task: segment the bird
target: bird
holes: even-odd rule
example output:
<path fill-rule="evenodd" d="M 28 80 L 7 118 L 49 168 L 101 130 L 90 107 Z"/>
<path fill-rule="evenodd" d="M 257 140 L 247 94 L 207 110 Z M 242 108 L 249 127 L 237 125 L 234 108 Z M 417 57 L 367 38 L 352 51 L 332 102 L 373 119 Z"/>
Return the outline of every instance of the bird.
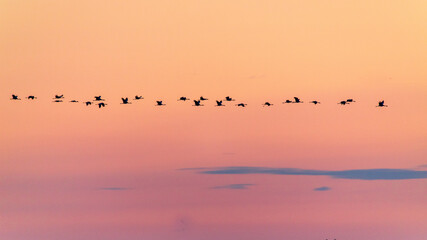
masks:
<path fill-rule="evenodd" d="M 56 96 L 52 99 L 63 99 L 64 97 L 64 95 L 54 95 Z"/>
<path fill-rule="evenodd" d="M 191 100 L 188 98 L 183 96 L 179 98 L 178 101 L 182 101 Z"/>
<path fill-rule="evenodd" d="M 107 105 L 108 104 L 106 104 L 102 102 L 97 104 L 99 108 L 104 107 Z"/>
<path fill-rule="evenodd" d="M 201 104 L 201 101 L 203 100 L 192 100 L 194 101 L 194 105 L 192 106 L 205 106 Z"/>
<path fill-rule="evenodd" d="M 288 99 L 284 102 L 282 102 L 282 104 L 285 103 L 292 103 L 292 101 Z"/>
<path fill-rule="evenodd" d="M 164 106 L 167 104 L 163 104 L 163 101 L 156 101 L 157 105 L 155 106 Z"/>
<path fill-rule="evenodd" d="M 93 101 L 103 101 L 106 100 L 101 98 L 103 97 L 99 96 L 94 96 L 95 100 Z"/>
<path fill-rule="evenodd" d="M 145 99 L 141 96 L 136 95 L 134 99 L 135 100 L 136 100 Z"/>
<path fill-rule="evenodd" d="M 22 100 L 16 95 L 12 94 L 12 96 L 11 100 Z"/>
<path fill-rule="evenodd" d="M 121 98 L 122 102 L 121 104 L 132 104 L 130 103 L 128 98 Z"/>
<path fill-rule="evenodd" d="M 71 100 L 70 102 L 75 103 L 79 102 L 76 100 Z"/>
<path fill-rule="evenodd" d="M 225 99 L 225 101 L 234 101 L 236 100 L 228 96 L 226 96 Z"/>
<path fill-rule="evenodd" d="M 204 101 L 209 99 L 203 97 L 202 95 L 200 98 L 200 101 Z"/>
<path fill-rule="evenodd" d="M 60 103 L 58 102 L 64 102 L 60 99 L 57 99 L 52 102 Z"/>
<path fill-rule="evenodd" d="M 384 105 L 385 101 L 383 100 L 381 101 L 379 101 L 377 106 L 375 107 L 388 107 L 388 105 Z"/>
<path fill-rule="evenodd" d="M 88 106 L 92 104 L 92 102 L 88 101 L 87 101 L 83 103 L 87 106 Z"/>
<path fill-rule="evenodd" d="M 27 99 L 29 99 L 33 100 L 37 98 L 38 97 L 36 97 L 32 95 L 28 96 Z"/>
<path fill-rule="evenodd" d="M 242 103 L 238 103 L 240 104 L 236 104 L 236 106 L 244 107 L 248 104 Z"/>
<path fill-rule="evenodd" d="M 268 102 L 265 102 L 265 103 L 261 105 L 265 106 L 269 106 L 274 105 Z"/>
<path fill-rule="evenodd" d="M 216 100 L 216 104 L 218 104 L 215 106 L 225 106 L 222 104 L 222 100 Z"/>
<path fill-rule="evenodd" d="M 320 102 L 316 100 L 309 102 L 312 103 L 315 105 L 320 104 Z"/>
<path fill-rule="evenodd" d="M 346 101 L 350 103 L 351 102 L 356 102 L 352 99 L 347 99 Z"/>
<path fill-rule="evenodd" d="M 339 104 L 343 105 L 350 104 L 346 101 L 342 101 L 337 104 Z"/>
<path fill-rule="evenodd" d="M 303 103 L 298 97 L 294 97 L 294 101 L 295 99 L 294 103 Z"/>

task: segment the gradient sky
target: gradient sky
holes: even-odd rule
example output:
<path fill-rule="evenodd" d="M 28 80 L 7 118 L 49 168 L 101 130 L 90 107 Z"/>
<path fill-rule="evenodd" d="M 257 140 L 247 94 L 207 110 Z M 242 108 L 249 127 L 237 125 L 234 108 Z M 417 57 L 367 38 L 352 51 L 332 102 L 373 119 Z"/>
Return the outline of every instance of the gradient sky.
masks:
<path fill-rule="evenodd" d="M 257 1 L 253 0 L 179 1 L 22 1 L 0 0 L 0 234 L 0 238 L 10 240 L 175 239 L 190 240 L 327 239 L 347 239 L 424 240 L 427 233 L 427 1 L 402 1 L 351 0 L 347 1 Z M 107 108 L 86 107 L 81 103 L 51 103 L 54 94 L 64 94 L 66 99 L 89 100 L 100 94 L 108 100 Z M 229 95 L 249 105 L 244 109 L 226 103 L 224 108 L 213 107 L 214 101 Z M 195 98 L 202 95 L 210 99 L 199 109 L 175 100 L 181 96 Z M 383 173 L 379 169 L 406 169 L 402 179 L 380 179 Z M 129 105 L 120 105 L 120 97 L 142 94 L 146 99 Z M 280 104 L 296 95 L 306 102 L 317 99 L 323 104 Z M 35 95 L 39 98 L 33 102 L 8 100 L 13 92 L 20 96 Z M 336 102 L 353 97 L 357 102 L 348 106 L 339 106 Z M 376 103 L 383 98 L 390 108 L 375 108 Z M 166 107 L 154 107 L 155 99 L 166 101 Z M 351 178 L 345 170 L 364 170 Z M 265 100 L 274 103 L 270 108 L 260 106 Z M 323 171 L 319 176 L 311 171 Z"/>

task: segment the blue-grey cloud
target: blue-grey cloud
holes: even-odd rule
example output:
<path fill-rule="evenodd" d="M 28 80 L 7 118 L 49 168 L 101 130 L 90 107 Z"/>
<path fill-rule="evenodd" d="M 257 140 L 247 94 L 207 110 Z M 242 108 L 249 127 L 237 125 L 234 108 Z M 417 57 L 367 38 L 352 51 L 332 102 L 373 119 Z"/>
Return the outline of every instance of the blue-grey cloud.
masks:
<path fill-rule="evenodd" d="M 249 186 L 253 186 L 255 184 L 228 184 L 230 185 L 225 185 L 212 187 L 212 189 L 236 189 L 234 190 L 248 189 Z"/>
<path fill-rule="evenodd" d="M 102 188 L 99 188 L 99 190 L 114 191 L 121 191 L 130 190 L 130 188 L 120 187 L 106 187 Z"/>
<path fill-rule="evenodd" d="M 321 187 L 315 188 L 312 190 L 317 191 L 327 191 L 331 190 L 331 188 L 326 186 Z"/>
<path fill-rule="evenodd" d="M 329 176 L 333 178 L 346 179 L 369 180 L 393 180 L 416 179 L 423 179 L 427 178 L 427 171 L 422 171 L 407 169 L 364 169 L 342 170 L 337 171 L 319 170 L 311 170 L 292 168 L 278 168 L 256 167 L 239 166 L 241 167 L 229 167 L 207 168 L 203 168 L 193 169 L 189 168 L 181 170 L 192 170 L 204 174 L 259 174 L 282 175 L 293 175 L 316 176 Z"/>

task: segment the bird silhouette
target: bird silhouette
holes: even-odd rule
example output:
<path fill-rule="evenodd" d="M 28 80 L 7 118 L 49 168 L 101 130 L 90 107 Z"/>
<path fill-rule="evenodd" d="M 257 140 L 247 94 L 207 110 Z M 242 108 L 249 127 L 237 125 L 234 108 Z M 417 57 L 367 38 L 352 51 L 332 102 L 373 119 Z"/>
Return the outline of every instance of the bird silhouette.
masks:
<path fill-rule="evenodd" d="M 53 99 L 63 99 L 64 97 L 64 95 L 55 95 Z"/>
<path fill-rule="evenodd" d="M 298 97 L 294 97 L 294 101 L 295 99 L 294 103 L 303 103 Z"/>
<path fill-rule="evenodd" d="M 13 94 L 11 100 L 21 100 L 18 96 Z"/>
<path fill-rule="evenodd" d="M 220 100 L 216 100 L 216 104 L 218 104 L 214 106 L 225 106 L 221 103 L 224 101 Z"/>
<path fill-rule="evenodd" d="M 222 101 L 237 101 L 230 96 L 226 96 L 224 100 L 216 100 L 216 106 L 225 106 Z M 53 102 L 59 103 L 65 101 L 64 94 L 60 95 L 54 95 Z M 204 106 L 201 101 L 209 100 L 201 95 L 198 100 L 194 100 L 194 106 Z M 86 106 L 92 105 L 94 101 L 106 101 L 100 96 L 94 96 L 95 99 L 93 101 L 89 101 L 83 102 Z M 342 105 L 347 105 L 356 102 L 354 99 L 350 98 L 336 103 Z M 292 97 L 295 99 L 292 101 L 288 99 L 283 103 L 304 103 L 301 99 L 297 97 Z M 385 105 L 385 101 L 381 99 L 375 107 L 388 107 L 388 105 Z M 129 104 L 133 103 L 129 101 L 129 98 L 121 98 L 122 102 L 121 104 Z M 11 100 L 21 100 L 16 94 L 12 94 Z M 30 95 L 26 97 L 26 99 L 33 100 L 38 99 L 34 95 Z M 186 101 L 191 99 L 183 96 L 178 99 L 178 101 Z M 167 104 L 163 104 L 163 101 L 156 101 L 156 106 L 164 106 Z M 313 101 L 308 102 L 316 105 L 322 103 L 316 100 L 311 100 Z M 266 102 L 261 105 L 266 106 L 271 106 L 275 104 L 268 102 Z M 234 104 L 240 107 L 245 107 L 248 105 L 244 103 Z M 141 96 L 136 95 L 133 100 L 145 99 Z M 108 104 L 102 103 L 97 103 L 100 109 Z M 78 100 L 71 100 L 68 102 L 74 103 L 78 103 Z"/>
<path fill-rule="evenodd" d="M 104 101 L 106 100 L 101 98 L 103 97 L 99 96 L 94 96 L 95 100 L 93 101 Z"/>
<path fill-rule="evenodd" d="M 385 101 L 383 100 L 381 101 L 379 101 L 377 106 L 375 107 L 388 107 L 388 105 L 384 105 Z"/>
<path fill-rule="evenodd" d="M 205 106 L 201 104 L 201 101 L 203 100 L 192 100 L 194 101 L 194 105 L 192 106 Z"/>
<path fill-rule="evenodd" d="M 188 98 L 183 96 L 179 98 L 178 101 L 182 101 L 191 100 Z"/>
<path fill-rule="evenodd" d="M 163 104 L 163 101 L 156 101 L 157 105 L 155 106 L 164 106 L 167 104 Z"/>
<path fill-rule="evenodd" d="M 108 104 L 106 104 L 102 102 L 97 104 L 99 108 L 104 107 L 107 105 Z"/>
<path fill-rule="evenodd" d="M 122 102 L 121 104 L 132 104 L 130 103 L 128 98 L 121 98 Z"/>

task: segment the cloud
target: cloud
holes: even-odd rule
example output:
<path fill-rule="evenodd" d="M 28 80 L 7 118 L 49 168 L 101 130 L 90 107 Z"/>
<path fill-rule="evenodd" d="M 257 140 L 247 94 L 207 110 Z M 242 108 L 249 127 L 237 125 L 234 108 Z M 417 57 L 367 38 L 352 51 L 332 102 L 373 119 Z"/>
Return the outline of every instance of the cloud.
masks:
<path fill-rule="evenodd" d="M 189 168 L 181 170 L 190 170 L 197 171 L 202 174 L 259 174 L 282 175 L 293 175 L 316 176 L 329 176 L 333 178 L 344 179 L 369 180 L 394 180 L 417 179 L 423 179 L 427 178 L 427 171 L 421 171 L 406 169 L 364 169 L 342 170 L 338 171 L 318 170 L 311 170 L 292 168 L 277 168 L 255 167 L 239 166 L 241 167 L 229 167 L 207 168 L 203 168 L 193 169 Z"/>
<path fill-rule="evenodd" d="M 230 185 L 225 185 L 212 187 L 212 189 L 231 189 L 235 190 L 248 189 L 249 186 L 252 186 L 256 184 L 228 184 Z"/>
<path fill-rule="evenodd" d="M 254 74 L 249 76 L 248 75 L 248 79 L 258 79 L 263 78 L 266 76 L 263 74 Z"/>
<path fill-rule="evenodd" d="M 130 190 L 130 188 L 120 187 L 107 187 L 103 188 L 99 188 L 99 190 L 114 191 L 121 191 Z"/>
<path fill-rule="evenodd" d="M 226 155 L 234 155 L 237 153 L 233 152 L 224 152 L 221 154 Z"/>
<path fill-rule="evenodd" d="M 327 191 L 331 190 L 331 188 L 326 186 L 321 187 L 315 188 L 312 190 L 317 191 Z"/>

